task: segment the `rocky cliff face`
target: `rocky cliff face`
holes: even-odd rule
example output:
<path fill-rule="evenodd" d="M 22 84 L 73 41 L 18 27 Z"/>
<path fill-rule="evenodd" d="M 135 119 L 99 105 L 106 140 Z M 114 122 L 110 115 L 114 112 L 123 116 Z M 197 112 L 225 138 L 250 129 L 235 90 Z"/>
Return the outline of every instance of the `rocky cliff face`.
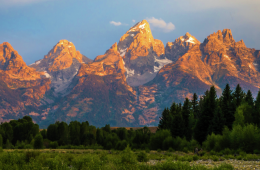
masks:
<path fill-rule="evenodd" d="M 46 91 L 50 90 L 50 80 L 46 78 L 41 78 L 43 73 L 38 72 L 34 69 L 27 66 L 20 55 L 13 48 L 9 43 L 0 44 L 0 59 L 1 63 L 0 70 L 0 103 L 1 101 L 0 107 L 1 121 L 7 121 L 10 119 L 14 119 L 15 117 L 19 117 L 23 115 L 27 115 L 34 111 L 34 110 L 38 110 L 41 105 L 41 98 L 43 98 Z"/>
<path fill-rule="evenodd" d="M 109 123 L 114 126 L 116 125 L 123 126 L 135 120 L 134 116 L 135 110 L 134 106 L 136 101 L 135 97 L 136 95 L 134 90 L 126 82 L 124 63 L 123 59 L 117 49 L 117 42 L 103 55 L 97 56 L 92 63 L 82 64 L 76 76 L 73 80 L 73 88 L 69 94 L 65 96 L 58 102 L 50 108 L 49 114 L 46 120 L 41 124 L 45 125 L 54 120 L 62 120 L 68 122 L 72 120 L 86 120 L 98 126 L 102 126 L 107 123 Z"/>
<path fill-rule="evenodd" d="M 156 75 L 160 68 L 167 64 L 173 62 L 165 58 L 160 58 L 160 56 L 163 56 L 165 51 L 163 43 L 159 40 L 153 38 L 150 28 L 149 24 L 145 19 L 132 27 L 122 36 L 118 44 L 118 50 L 120 54 L 124 58 L 126 73 L 127 83 L 131 86 L 136 86 L 144 84 L 152 80 Z"/>
<path fill-rule="evenodd" d="M 42 59 L 35 62 L 34 64 L 30 65 L 30 67 L 35 68 L 37 71 L 44 72 L 45 77 L 50 79 L 51 81 L 51 87 L 53 88 L 56 95 L 61 94 L 61 95 L 66 94 L 68 86 L 69 86 L 80 68 L 81 64 L 87 63 L 92 61 L 83 55 L 78 51 L 76 51 L 76 49 L 72 42 L 70 42 L 66 40 L 60 40 L 46 56 Z"/>

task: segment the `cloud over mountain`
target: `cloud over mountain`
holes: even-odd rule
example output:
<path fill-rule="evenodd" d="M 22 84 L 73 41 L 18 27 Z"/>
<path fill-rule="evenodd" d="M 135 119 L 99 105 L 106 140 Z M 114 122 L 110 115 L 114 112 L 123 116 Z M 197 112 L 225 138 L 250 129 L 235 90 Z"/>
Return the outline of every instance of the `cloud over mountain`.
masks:
<path fill-rule="evenodd" d="M 153 17 L 152 18 L 148 18 L 147 21 L 150 23 L 151 27 L 154 27 L 162 29 L 164 32 L 169 32 L 174 30 L 175 29 L 175 25 L 171 23 L 172 22 L 166 23 L 163 19 L 159 18 L 161 19 L 157 19 Z"/>
<path fill-rule="evenodd" d="M 110 21 L 110 25 L 111 24 L 115 26 L 119 26 L 123 24 L 120 22 Z"/>

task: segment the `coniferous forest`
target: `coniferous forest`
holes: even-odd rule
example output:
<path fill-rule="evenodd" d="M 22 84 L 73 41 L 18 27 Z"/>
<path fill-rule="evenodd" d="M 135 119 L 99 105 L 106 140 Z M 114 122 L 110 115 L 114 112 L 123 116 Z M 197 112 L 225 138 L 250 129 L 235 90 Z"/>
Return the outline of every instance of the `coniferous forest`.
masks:
<path fill-rule="evenodd" d="M 15 148 L 19 149 L 30 148 L 97 148 L 122 150 L 129 146 L 134 149 L 138 149 L 167 150 L 171 148 L 175 150 L 188 150 L 192 151 L 195 147 L 201 147 L 207 150 L 211 150 L 220 151 L 226 149 L 236 150 L 240 149 L 246 152 L 257 152 L 260 148 L 260 134 L 259 130 L 260 122 L 260 91 L 255 100 L 250 90 L 245 93 L 239 85 L 232 91 L 227 83 L 221 96 L 217 98 L 216 90 L 214 86 L 207 90 L 203 96 L 198 97 L 195 92 L 191 100 L 187 99 L 183 103 L 173 103 L 169 108 L 165 108 L 161 116 L 157 131 L 154 135 L 147 127 L 137 130 L 122 128 L 111 130 L 109 125 L 100 128 L 90 125 L 88 121 L 84 122 L 73 121 L 68 124 L 65 122 L 58 122 L 49 125 L 47 129 L 39 130 L 39 126 L 33 123 L 32 118 L 27 116 L 17 120 L 13 120 L 1 124 L 0 131 L 0 146 L 4 148 Z"/>
<path fill-rule="evenodd" d="M 47 129 L 39 130 L 39 126 L 33 122 L 32 117 L 26 116 L 17 120 L 12 120 L 9 122 L 1 123 L 0 130 L 0 147 L 6 150 L 17 150 L 27 149 L 24 157 L 18 155 L 8 155 L 10 159 L 21 159 L 25 162 L 22 166 L 27 167 L 34 166 L 30 161 L 35 160 L 38 166 L 46 166 L 50 168 L 54 164 L 59 169 L 64 164 L 60 165 L 63 159 L 68 159 L 66 163 L 66 167 L 73 165 L 77 169 L 82 169 L 81 165 L 93 169 L 99 163 L 99 168 L 108 165 L 98 162 L 108 161 L 107 154 L 116 154 L 110 159 L 116 155 L 121 155 L 119 162 L 113 162 L 110 166 L 126 167 L 126 164 L 137 169 L 148 169 L 136 163 L 136 159 L 140 162 L 146 162 L 150 159 L 168 159 L 172 158 L 178 161 L 186 161 L 190 162 L 200 159 L 198 156 L 202 156 L 201 159 L 210 159 L 217 161 L 221 159 L 234 159 L 237 154 L 237 159 L 250 160 L 259 159 L 260 149 L 260 133 L 259 129 L 260 123 L 260 91 L 255 100 L 250 90 L 246 92 L 238 85 L 232 91 L 227 83 L 222 95 L 218 97 L 214 86 L 207 90 L 203 96 L 198 96 L 194 93 L 192 99 L 187 99 L 182 103 L 174 103 L 162 112 L 156 133 L 151 133 L 150 129 L 146 127 L 136 130 L 123 128 L 110 128 L 110 124 L 100 128 L 90 125 L 87 121 L 83 122 L 73 121 L 68 124 L 65 122 L 57 122 L 49 125 Z M 73 149 L 73 154 L 75 149 L 81 150 L 101 150 L 96 152 L 99 156 L 93 160 L 93 154 L 89 154 L 88 158 L 78 157 L 51 155 L 54 162 L 46 162 L 46 158 L 39 157 L 40 153 L 28 151 L 28 149 Z M 168 169 L 173 166 L 177 169 L 181 167 L 192 168 L 192 166 L 179 162 L 171 163 L 150 167 L 152 169 Z M 6 154 L 0 154 L 0 167 L 4 167 L 9 166 Z M 188 154 L 181 157 L 170 154 L 174 151 Z M 233 167 L 227 164 L 222 164 L 219 168 L 233 169 Z M 164 152 L 163 154 L 153 155 L 149 151 Z M 193 166 L 193 169 L 207 169 L 206 167 L 200 166 Z M 10 167 L 19 166 L 19 161 L 14 164 L 10 163 Z M 199 148 L 199 154 L 194 154 L 194 148 Z M 96 163 L 89 163 L 85 165 L 83 162 L 92 160 Z M 121 154 L 119 150 L 124 150 Z M 142 151 L 137 152 L 133 153 L 133 151 Z"/>

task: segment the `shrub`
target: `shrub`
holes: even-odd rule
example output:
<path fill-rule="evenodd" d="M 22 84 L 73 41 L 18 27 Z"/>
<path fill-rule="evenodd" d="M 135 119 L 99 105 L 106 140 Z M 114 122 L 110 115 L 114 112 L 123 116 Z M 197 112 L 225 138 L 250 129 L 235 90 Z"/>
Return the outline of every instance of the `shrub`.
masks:
<path fill-rule="evenodd" d="M 189 151 L 187 147 L 184 147 L 182 151 L 186 153 L 190 152 Z"/>
<path fill-rule="evenodd" d="M 252 152 L 255 154 L 260 154 L 260 150 L 257 150 L 257 149 Z"/>
<path fill-rule="evenodd" d="M 40 155 L 40 152 L 33 151 L 29 151 L 25 153 L 25 161 L 28 162 L 29 162 L 31 158 L 35 159 L 36 157 Z"/>
<path fill-rule="evenodd" d="M 199 157 L 197 155 L 193 155 L 193 161 L 195 161 L 199 160 Z"/>
<path fill-rule="evenodd" d="M 50 142 L 49 147 L 53 149 L 54 149 L 58 148 L 58 142 L 56 141 L 52 142 Z"/>
<path fill-rule="evenodd" d="M 127 147 L 127 143 L 126 140 L 122 140 L 124 141 L 118 141 L 116 145 L 116 149 L 119 150 L 123 150 Z"/>
<path fill-rule="evenodd" d="M 214 161 L 219 161 L 219 158 L 217 156 L 213 155 L 212 157 L 211 155 L 211 159 Z"/>
<path fill-rule="evenodd" d="M 150 149 L 148 148 L 146 148 L 145 151 L 146 153 L 150 153 Z"/>
<path fill-rule="evenodd" d="M 221 152 L 225 155 L 233 154 L 232 153 L 232 151 L 228 148 L 225 149 Z"/>
<path fill-rule="evenodd" d="M 213 150 L 211 150 L 210 153 L 210 155 L 216 155 L 216 152 Z"/>
<path fill-rule="evenodd" d="M 173 137 L 172 136 L 168 136 L 163 142 L 163 147 L 162 145 L 163 150 L 168 150 L 168 149 L 173 147 L 174 141 Z"/>
<path fill-rule="evenodd" d="M 157 152 L 160 153 L 161 151 L 161 149 L 157 149 Z"/>
<path fill-rule="evenodd" d="M 163 142 L 166 138 L 171 137 L 171 132 L 169 130 L 165 130 L 164 129 L 157 131 L 152 137 L 151 135 L 150 143 L 151 149 L 155 150 L 158 149 L 163 149 L 162 146 L 163 146 Z"/>
<path fill-rule="evenodd" d="M 216 167 L 212 170 L 234 170 L 234 167 L 233 166 L 229 164 L 224 163 L 222 164 L 218 167 Z"/>
<path fill-rule="evenodd" d="M 134 153 L 132 152 L 130 146 L 129 148 L 129 144 L 123 152 L 122 151 L 121 158 L 121 163 L 126 164 L 134 164 L 136 163 L 136 159 Z"/>
<path fill-rule="evenodd" d="M 174 152 L 174 149 L 170 147 L 168 150 L 170 152 Z"/>
<path fill-rule="evenodd" d="M 146 153 L 144 152 L 140 152 L 139 154 L 138 152 L 137 159 L 139 162 L 147 162 L 149 160 Z"/>

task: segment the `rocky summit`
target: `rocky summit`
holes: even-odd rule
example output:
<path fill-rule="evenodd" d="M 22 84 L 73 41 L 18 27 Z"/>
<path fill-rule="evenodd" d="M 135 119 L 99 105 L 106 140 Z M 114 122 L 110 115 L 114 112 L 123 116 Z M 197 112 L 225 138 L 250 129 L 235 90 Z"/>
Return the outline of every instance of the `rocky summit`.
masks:
<path fill-rule="evenodd" d="M 12 47 L 9 43 L 0 44 L 0 98 L 1 102 L 0 109 L 1 121 L 6 121 L 28 115 L 43 128 L 56 121 L 64 121 L 69 122 L 73 120 L 87 121 L 96 126 L 103 126 L 107 124 L 114 126 L 135 126 L 152 125 L 157 126 L 162 110 L 173 102 L 182 102 L 186 97 L 190 98 L 195 91 L 200 96 L 214 84 L 219 95 L 228 82 L 232 89 L 239 83 L 245 91 L 249 89 L 256 95 L 260 86 L 260 51 L 246 47 L 245 43 L 241 40 L 236 42 L 230 29 L 220 30 L 206 37 L 203 42 L 199 42 L 195 37 L 188 33 L 165 45 L 160 40 L 154 39 L 148 22 L 143 20 L 132 27 L 103 54 L 98 56 L 92 61 L 77 51 L 73 43 L 66 40 L 61 40 L 41 59 L 32 64 L 27 66 L 20 55 Z"/>

